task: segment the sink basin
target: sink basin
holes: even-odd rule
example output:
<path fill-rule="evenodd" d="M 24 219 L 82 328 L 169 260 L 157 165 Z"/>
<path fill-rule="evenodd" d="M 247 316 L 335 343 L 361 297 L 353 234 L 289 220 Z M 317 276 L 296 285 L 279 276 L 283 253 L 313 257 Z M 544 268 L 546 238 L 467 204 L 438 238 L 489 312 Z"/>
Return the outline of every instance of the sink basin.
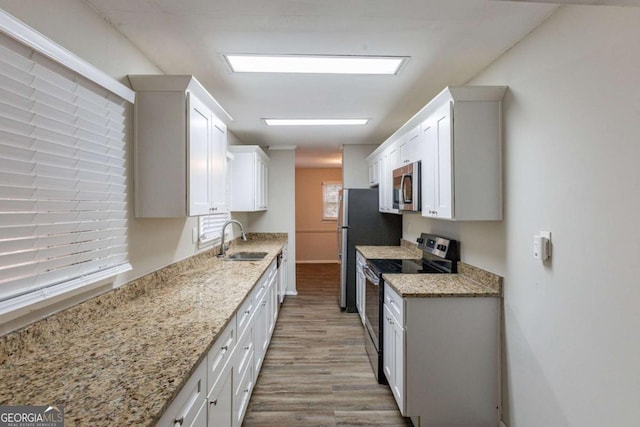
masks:
<path fill-rule="evenodd" d="M 267 254 L 267 252 L 237 252 L 228 255 L 223 259 L 230 261 L 251 261 L 262 260 Z"/>

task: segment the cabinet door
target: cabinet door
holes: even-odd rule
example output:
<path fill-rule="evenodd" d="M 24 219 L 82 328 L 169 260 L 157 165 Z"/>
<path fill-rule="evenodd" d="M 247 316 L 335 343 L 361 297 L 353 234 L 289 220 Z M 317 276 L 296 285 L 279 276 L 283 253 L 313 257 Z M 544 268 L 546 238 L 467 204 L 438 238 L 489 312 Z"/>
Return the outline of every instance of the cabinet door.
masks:
<path fill-rule="evenodd" d="M 254 375 L 257 379 L 268 345 L 268 332 L 270 323 L 269 320 L 267 304 L 268 304 L 268 290 L 263 295 L 263 297 L 258 305 L 254 322 L 255 344 Z"/>
<path fill-rule="evenodd" d="M 188 133 L 187 137 L 188 157 L 188 171 L 187 176 L 188 184 L 189 216 L 203 215 L 210 213 L 211 201 L 211 182 L 210 178 L 212 153 L 211 154 L 212 117 L 211 111 L 203 103 L 189 92 L 187 96 L 188 108 Z"/>
<path fill-rule="evenodd" d="M 392 336 L 392 342 L 391 347 L 393 348 L 394 354 L 391 362 L 394 380 L 393 384 L 391 388 L 402 415 L 405 416 L 405 381 L 405 348 L 404 329 L 402 324 L 394 318 L 392 318 L 391 324 Z"/>
<path fill-rule="evenodd" d="M 369 162 L 369 182 L 370 186 L 374 186 L 379 184 L 379 165 L 378 158 L 376 157 Z"/>
<path fill-rule="evenodd" d="M 233 370 L 229 367 L 219 379 L 217 383 L 213 388 L 207 400 L 208 410 L 208 427 L 232 427 L 233 423 L 233 415 L 232 400 L 233 396 L 232 381 L 232 374 Z M 202 411 L 206 414 L 207 411 Z"/>
<path fill-rule="evenodd" d="M 453 168 L 452 147 L 452 135 L 451 120 L 452 114 L 451 103 L 447 103 L 447 105 L 436 113 L 435 124 L 437 132 L 437 143 L 436 147 L 437 153 L 437 164 L 436 169 L 437 185 L 435 194 L 436 216 L 440 218 L 446 218 L 451 219 L 453 216 L 453 180 L 452 172 Z"/>
<path fill-rule="evenodd" d="M 395 382 L 395 354 L 394 341 L 393 316 L 385 303 L 383 306 L 383 329 L 382 333 L 383 337 L 383 371 L 391 389 L 393 390 Z"/>
<path fill-rule="evenodd" d="M 420 124 L 406 134 L 400 141 L 398 150 L 399 160 L 398 167 L 420 160 L 421 158 L 419 151 L 419 144 L 422 134 Z"/>
<path fill-rule="evenodd" d="M 184 426 L 189 427 L 208 427 L 207 420 L 207 402 L 203 401 L 198 410 L 194 418 L 190 424 L 183 424 Z M 219 424 L 215 424 L 216 426 Z"/>
<path fill-rule="evenodd" d="M 451 119 L 452 115 L 451 104 L 447 103 L 422 124 L 424 138 L 423 139 L 426 149 L 422 170 L 423 174 L 422 179 L 423 207 L 422 212 L 423 216 L 449 219 L 453 218 L 453 206 L 452 145 Z"/>
<path fill-rule="evenodd" d="M 381 204 L 381 211 L 389 213 L 398 213 L 398 210 L 393 208 L 393 170 L 396 166 L 398 159 L 398 153 L 396 145 L 394 144 L 383 152 L 379 189 L 379 196 Z"/>
<path fill-rule="evenodd" d="M 266 210 L 268 203 L 268 166 L 266 162 L 260 159 L 260 186 L 259 184 L 258 189 L 260 196 L 259 198 L 260 202 L 258 208 L 262 210 Z"/>
<path fill-rule="evenodd" d="M 227 173 L 226 169 L 227 163 L 226 153 L 227 149 L 227 139 L 226 126 L 220 121 L 216 120 L 212 127 L 211 146 L 210 153 L 211 157 L 210 161 L 211 167 L 210 181 L 211 195 L 211 211 L 215 213 L 222 213 L 230 211 L 227 201 Z"/>
<path fill-rule="evenodd" d="M 356 306 L 362 323 L 365 324 L 365 286 L 366 279 L 363 270 L 363 265 L 359 255 L 358 255 L 357 259 L 356 280 Z"/>

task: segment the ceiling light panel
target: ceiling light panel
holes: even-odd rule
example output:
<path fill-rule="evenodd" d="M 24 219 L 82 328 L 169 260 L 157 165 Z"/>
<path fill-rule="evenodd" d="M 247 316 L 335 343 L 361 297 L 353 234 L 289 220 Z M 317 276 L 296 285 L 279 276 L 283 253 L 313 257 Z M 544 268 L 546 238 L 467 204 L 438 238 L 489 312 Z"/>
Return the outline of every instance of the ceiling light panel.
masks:
<path fill-rule="evenodd" d="M 268 126 L 332 126 L 355 125 L 366 125 L 369 119 L 263 119 Z"/>
<path fill-rule="evenodd" d="M 407 57 L 359 56 L 327 56 L 305 55 L 247 55 L 225 54 L 224 56 L 232 71 L 246 73 L 250 72 L 259 73 L 296 73 L 319 74 L 358 74 L 391 75 L 397 74 Z"/>

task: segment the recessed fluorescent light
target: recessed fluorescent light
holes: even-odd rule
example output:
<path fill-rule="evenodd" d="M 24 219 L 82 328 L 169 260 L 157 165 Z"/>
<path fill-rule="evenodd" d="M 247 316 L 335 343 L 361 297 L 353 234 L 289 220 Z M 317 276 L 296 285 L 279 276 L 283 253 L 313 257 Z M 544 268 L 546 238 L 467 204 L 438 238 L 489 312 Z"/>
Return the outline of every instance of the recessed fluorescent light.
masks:
<path fill-rule="evenodd" d="M 235 54 L 225 54 L 224 56 L 233 72 L 280 73 L 305 73 L 328 74 L 381 74 L 390 75 L 397 74 L 401 66 L 407 58 L 403 57 L 367 56 L 338 56 L 316 55 L 269 55 L 249 54 L 245 55 Z"/>
<path fill-rule="evenodd" d="M 268 126 L 328 126 L 351 125 L 366 125 L 369 119 L 263 119 Z"/>

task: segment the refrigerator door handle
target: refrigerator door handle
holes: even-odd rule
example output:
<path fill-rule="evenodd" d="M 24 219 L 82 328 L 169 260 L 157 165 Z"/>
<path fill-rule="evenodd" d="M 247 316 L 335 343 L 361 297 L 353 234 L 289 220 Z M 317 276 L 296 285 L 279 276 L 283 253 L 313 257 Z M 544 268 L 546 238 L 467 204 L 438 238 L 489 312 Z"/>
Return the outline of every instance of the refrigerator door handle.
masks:
<path fill-rule="evenodd" d="M 342 227 L 340 226 L 339 225 L 336 231 L 337 247 L 337 256 L 340 261 L 342 259 L 341 244 L 341 235 Z"/>

